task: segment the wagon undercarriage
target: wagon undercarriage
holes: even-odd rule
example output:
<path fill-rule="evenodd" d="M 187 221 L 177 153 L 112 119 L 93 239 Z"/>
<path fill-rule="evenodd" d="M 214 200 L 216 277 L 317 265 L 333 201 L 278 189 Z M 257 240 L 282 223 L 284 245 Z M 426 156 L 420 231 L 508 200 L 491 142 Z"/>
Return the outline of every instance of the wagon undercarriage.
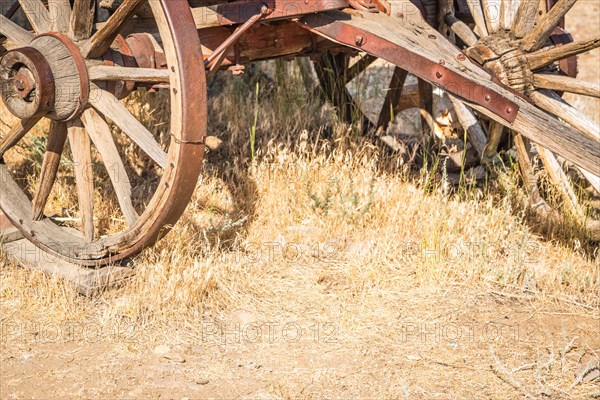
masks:
<path fill-rule="evenodd" d="M 19 0 L 0 20 L 0 76 L 4 105 L 18 122 L 0 141 L 1 159 L 42 119 L 50 120 L 47 144 L 37 187 L 32 192 L 18 183 L 3 159 L 0 165 L 0 208 L 26 237 L 44 250 L 80 264 L 96 265 L 128 258 L 162 237 L 181 215 L 194 190 L 202 162 L 206 124 L 206 75 L 226 68 L 241 74 L 244 64 L 259 60 L 305 56 L 318 60 L 327 55 L 348 57 L 364 54 L 363 58 L 350 66 L 347 60 L 335 78 L 343 80 L 341 95 L 331 99 L 340 109 L 353 102 L 344 85 L 378 58 L 397 66 L 376 129 L 385 124 L 400 107 L 407 72 L 421 79 L 418 90 L 423 108 L 431 107 L 426 82 L 448 92 L 460 120 L 482 159 L 494 155 L 501 133 L 511 129 L 520 160 L 530 157 L 525 137 L 539 145 L 540 156 L 568 198 L 573 197 L 572 188 L 565 186 L 556 154 L 578 166 L 597 191 L 600 168 L 599 128 L 561 100 L 552 89 L 600 97 L 598 85 L 577 81 L 571 57 L 599 46 L 599 37 L 572 42 L 558 26 L 575 0 L 560 0 L 548 13 L 538 17 L 539 1 L 522 1 L 519 7 L 510 8 L 511 0 L 472 2 L 455 1 L 424 2 L 355 0 L 298 1 L 294 0 L 239 1 L 104 0 L 97 3 L 93 0 L 48 0 L 48 8 L 39 0 Z M 120 130 L 154 162 L 161 176 L 150 201 L 134 205 L 130 183 L 118 176 L 125 171 L 109 122 Z M 57 223 L 44 212 L 68 138 L 75 164 L 81 231 Z M 126 224 L 118 234 L 97 237 L 95 233 L 92 144 L 106 164 L 117 168 L 109 174 Z M 141 86 L 153 91 L 170 90 L 170 141 L 161 143 L 119 102 Z M 20 25 L 8 19 L 21 6 L 29 21 Z M 497 18 L 490 17 L 490 4 L 499 6 Z M 478 120 L 489 119 L 487 136 Z"/>

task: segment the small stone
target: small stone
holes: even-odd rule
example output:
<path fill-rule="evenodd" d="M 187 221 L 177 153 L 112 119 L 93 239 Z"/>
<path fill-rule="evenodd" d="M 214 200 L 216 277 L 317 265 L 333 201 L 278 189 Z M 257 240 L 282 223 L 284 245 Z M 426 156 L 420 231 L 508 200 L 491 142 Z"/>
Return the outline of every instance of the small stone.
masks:
<path fill-rule="evenodd" d="M 243 327 L 253 323 L 257 323 L 257 319 L 255 316 L 248 312 L 244 311 L 237 311 L 232 314 L 231 318 L 233 323 L 238 323 Z"/>
<path fill-rule="evenodd" d="M 177 363 L 183 363 L 186 361 L 184 357 L 180 354 L 179 353 L 169 352 L 170 353 L 163 354 L 163 356 L 164 358 Z"/>
<path fill-rule="evenodd" d="M 208 148 L 212 150 L 216 150 L 222 145 L 223 141 L 217 137 L 213 136 L 207 136 L 205 139 L 205 143 Z"/>
<path fill-rule="evenodd" d="M 407 355 L 406 358 L 410 361 L 417 361 L 423 359 L 418 355 Z"/>
<path fill-rule="evenodd" d="M 159 345 L 154 349 L 154 353 L 158 355 L 163 355 L 169 353 L 171 350 L 169 346 L 165 345 Z"/>
<path fill-rule="evenodd" d="M 210 382 L 209 381 L 208 379 L 197 379 L 195 382 L 196 384 L 201 385 L 206 385 Z"/>

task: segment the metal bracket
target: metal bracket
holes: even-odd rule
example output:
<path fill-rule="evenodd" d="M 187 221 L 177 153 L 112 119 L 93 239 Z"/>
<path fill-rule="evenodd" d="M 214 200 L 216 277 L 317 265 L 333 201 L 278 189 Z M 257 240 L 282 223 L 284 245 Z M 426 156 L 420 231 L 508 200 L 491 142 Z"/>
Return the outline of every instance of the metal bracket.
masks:
<path fill-rule="evenodd" d="M 519 107 L 516 103 L 506 98 L 487 86 L 485 81 L 477 82 L 473 78 L 469 79 L 458 72 L 445 66 L 445 59 L 435 62 L 424 56 L 411 51 L 374 33 L 346 23 L 342 20 L 331 19 L 329 23 L 325 23 L 321 20 L 314 23 L 310 23 L 310 17 L 305 17 L 300 23 L 304 28 L 350 47 L 363 51 L 392 63 L 397 66 L 453 94 L 487 109 L 511 123 L 516 119 Z M 489 84 L 498 85 L 510 89 L 498 81 L 494 81 L 490 76 Z M 465 58 L 464 62 L 471 62 Z"/>

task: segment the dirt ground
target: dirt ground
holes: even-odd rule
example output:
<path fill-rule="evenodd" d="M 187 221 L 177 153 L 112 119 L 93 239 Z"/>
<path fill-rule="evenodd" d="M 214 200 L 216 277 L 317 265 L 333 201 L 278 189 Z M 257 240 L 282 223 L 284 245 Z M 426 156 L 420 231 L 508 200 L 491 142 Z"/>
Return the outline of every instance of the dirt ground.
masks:
<path fill-rule="evenodd" d="M 5 325 L 2 346 L 2 398 L 99 398 L 126 399 L 149 398 L 250 398 L 254 399 L 293 398 L 521 399 L 544 388 L 551 398 L 565 398 L 576 378 L 597 356 L 599 347 L 597 314 L 563 311 L 551 302 L 544 304 L 523 299 L 508 299 L 501 294 L 467 293 L 459 286 L 437 291 L 417 290 L 406 282 L 395 292 L 383 294 L 379 298 L 344 302 L 328 293 L 326 285 L 316 285 L 294 304 L 281 305 L 281 315 L 266 318 L 245 312 L 235 312 L 229 320 L 220 323 L 207 316 L 190 322 L 194 329 L 179 337 L 177 327 L 152 340 L 125 322 L 102 328 L 84 323 L 37 325 L 31 321 Z M 598 383 L 583 382 L 577 386 L 587 393 L 598 393 Z M 549 367 L 570 372 L 559 378 L 547 375 Z M 303 279 L 285 279 L 281 285 L 301 284 L 310 277 L 304 275 Z M 522 385 L 519 390 L 511 380 Z"/>
<path fill-rule="evenodd" d="M 598 257 L 580 256 L 575 246 L 533 235 L 503 245 L 492 253 L 504 255 L 494 267 L 498 277 L 513 270 L 522 286 L 465 283 L 452 275 L 457 271 L 477 271 L 494 262 L 468 253 L 452 258 L 402 233 L 416 228 L 433 235 L 444 223 L 445 201 L 431 202 L 414 194 L 415 203 L 401 210 L 407 217 L 388 231 L 367 230 L 360 240 L 344 238 L 341 228 L 332 227 L 325 237 L 337 239 L 333 250 L 312 245 L 323 240 L 311 225 L 300 223 L 293 225 L 284 217 L 271 228 L 310 246 L 300 247 L 295 257 L 268 248 L 255 254 L 223 253 L 230 257 L 238 257 L 236 277 L 253 276 L 249 282 L 235 281 L 222 284 L 231 300 L 225 304 L 210 305 L 197 312 L 154 321 L 132 318 L 144 304 L 129 301 L 134 294 L 127 286 L 88 300 L 71 294 L 69 288 L 51 278 L 22 271 L 0 256 L 0 399 L 139 399 L 143 398 L 194 399 L 388 398 L 393 399 L 584 399 L 600 398 L 600 318 L 598 292 L 585 292 L 585 280 L 598 281 Z M 567 288 L 571 273 L 583 281 L 580 297 L 558 291 L 545 293 L 528 280 L 530 270 L 543 277 L 545 269 L 564 275 L 560 284 Z M 580 0 L 568 22 L 588 36 L 597 31 L 600 3 Z M 599 81 L 600 56 L 597 50 L 581 57 L 581 71 L 586 80 Z M 468 211 L 450 230 L 465 231 L 464 225 L 479 226 L 485 236 L 486 224 L 477 218 L 494 218 L 483 212 Z M 598 118 L 598 101 L 573 100 L 592 118 Z M 162 303 L 180 301 L 165 288 Z M 429 259 L 441 268 L 428 278 Z M 15 292 L 26 279 L 28 298 Z M 188 279 L 205 282 L 210 279 L 202 274 Z M 422 216 L 411 207 L 428 207 Z M 387 238 L 380 232 L 394 232 L 397 237 Z M 194 260 L 200 266 L 214 261 Z M 205 294 L 194 294 L 201 303 Z M 470 209 L 468 204 L 452 210 Z M 377 267 L 386 273 L 373 273 Z"/>

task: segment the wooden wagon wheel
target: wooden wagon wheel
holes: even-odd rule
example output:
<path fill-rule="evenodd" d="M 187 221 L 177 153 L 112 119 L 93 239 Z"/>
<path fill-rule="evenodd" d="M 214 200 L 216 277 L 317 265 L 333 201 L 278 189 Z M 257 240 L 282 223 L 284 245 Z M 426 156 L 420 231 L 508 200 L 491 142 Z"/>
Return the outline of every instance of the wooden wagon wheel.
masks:
<path fill-rule="evenodd" d="M 538 107 L 560 119 L 589 137 L 600 140 L 600 128 L 561 98 L 563 91 L 600 98 L 600 85 L 576 79 L 576 65 L 571 62 L 576 55 L 592 50 L 600 46 L 600 35 L 574 42 L 562 28 L 565 15 L 578 0 L 558 0 L 549 11 L 542 7 L 539 0 L 466 0 L 474 23 L 473 29 L 455 16 L 452 1 L 441 2 L 444 8 L 442 26 L 461 40 L 464 54 L 491 72 L 505 84 L 524 94 Z M 541 196 L 532 165 L 532 152 L 537 152 L 552 183 L 560 192 L 564 205 L 581 223 L 585 224 L 593 239 L 600 239 L 600 223 L 587 217 L 570 180 L 555 154 L 539 145 L 530 143 L 518 133 L 513 133 L 513 138 L 518 155 L 520 168 L 529 193 L 532 207 L 541 217 L 547 217 L 552 209 Z M 506 129 L 499 122 L 491 121 L 486 132 L 475 112 L 467 105 L 453 97 L 455 110 L 473 144 L 483 159 L 490 159 L 495 156 L 501 136 Z M 578 168 L 595 191 L 600 195 L 600 165 L 595 172 Z"/>
<path fill-rule="evenodd" d="M 0 207 L 16 227 L 31 241 L 45 251 L 69 261 L 84 265 L 100 265 L 130 257 L 164 236 L 184 211 L 195 187 L 203 159 L 207 112 L 204 66 L 198 34 L 187 2 L 166 0 L 124 0 L 110 17 L 103 21 L 96 9 L 96 0 L 49 0 L 47 9 L 41 0 L 19 0 L 34 32 L 29 31 L 4 16 L 0 17 L 0 44 L 7 50 L 0 62 L 1 93 L 5 106 L 20 121 L 0 138 Z M 134 82 L 147 85 L 160 83 L 170 94 L 170 119 L 169 136 L 163 144 L 118 100 L 132 90 Z M 50 119 L 47 143 L 37 187 L 33 193 L 17 179 L 13 171 L 4 161 L 40 119 Z M 45 215 L 46 204 L 56 180 L 67 138 L 72 152 L 78 201 L 78 230 L 66 226 Z M 144 205 L 135 207 L 132 201 L 132 189 L 116 141 L 117 135 L 125 135 L 153 160 L 161 179 Z M 109 176 L 123 216 L 127 223 L 118 232 L 100 236 L 95 228 L 100 221 L 93 205 L 105 200 L 93 197 L 105 195 L 94 189 L 93 156 L 102 161 Z M 150 11 L 144 20 L 145 25 L 153 27 L 153 42 L 164 54 L 164 69 L 138 67 L 131 57 L 131 47 L 121 34 L 124 27 L 136 22 L 136 12 L 147 5 Z M 110 123 L 117 128 L 113 134 Z"/>
<path fill-rule="evenodd" d="M 600 140 L 599 127 L 560 98 L 560 91 L 599 97 L 599 84 L 584 82 L 572 76 L 566 76 L 562 69 L 572 63 L 564 62 L 569 58 L 600 46 L 599 36 L 584 40 L 565 44 L 567 34 L 560 29 L 567 12 L 577 0 L 559 0 L 549 12 L 536 0 L 466 0 L 472 18 L 475 22 L 474 30 L 454 15 L 454 0 L 440 0 L 438 6 L 442 20 L 438 29 L 443 32 L 447 30 L 464 44 L 464 54 L 491 72 L 505 84 L 526 95 L 539 108 L 555 116 L 596 141 Z M 600 224 L 588 218 L 584 209 L 578 202 L 576 192 L 556 156 L 548 150 L 530 143 L 519 134 L 513 135 L 526 186 L 530 193 L 533 208 L 541 217 L 547 217 L 552 211 L 540 194 L 532 166 L 532 150 L 536 150 L 552 182 L 560 191 L 565 205 L 578 220 L 587 226 L 593 238 L 600 238 Z M 341 54 L 325 54 L 315 67 L 323 88 L 342 116 L 349 120 L 363 114 L 359 103 L 346 85 L 378 60 L 368 54 L 351 65 L 349 55 Z M 474 147 L 484 161 L 494 158 L 501 137 L 506 128 L 501 123 L 489 120 L 489 129 L 484 129 L 479 114 L 456 97 L 450 96 L 458 118 Z M 390 116 L 402 110 L 406 102 L 405 71 L 395 68 L 379 117 L 366 123 L 368 127 L 385 128 L 390 121 Z M 431 108 L 431 92 L 427 83 L 420 81 L 418 91 L 418 106 L 428 115 Z M 600 169 L 595 171 L 580 170 L 594 189 L 600 193 Z M 392 13 L 392 19 L 402 15 L 406 23 L 409 18 L 423 19 L 416 13 Z M 391 1 L 402 6 L 401 11 L 406 11 L 411 4 L 407 0 Z"/>

